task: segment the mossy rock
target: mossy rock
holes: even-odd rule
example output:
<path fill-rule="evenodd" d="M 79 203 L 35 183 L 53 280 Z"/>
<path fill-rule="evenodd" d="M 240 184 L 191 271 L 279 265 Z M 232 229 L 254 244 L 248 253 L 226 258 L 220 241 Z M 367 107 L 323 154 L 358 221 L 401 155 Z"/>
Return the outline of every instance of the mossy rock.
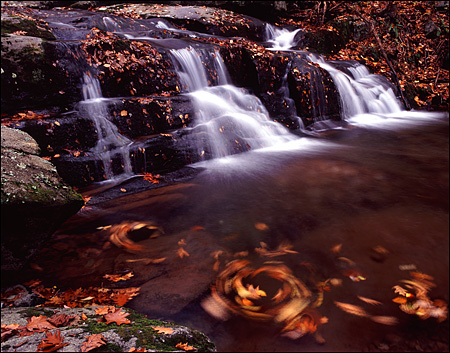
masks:
<path fill-rule="evenodd" d="M 132 348 L 144 348 L 150 351 L 166 352 L 182 350 L 175 346 L 179 343 L 194 347 L 195 351 L 210 352 L 216 351 L 214 343 L 204 334 L 191 328 L 174 323 L 150 319 L 143 315 L 128 308 L 121 309 L 130 314 L 126 317 L 132 323 L 118 325 L 114 323 L 98 322 L 102 316 L 95 313 L 96 306 L 81 308 L 44 308 L 40 307 L 24 308 L 2 308 L 2 324 L 18 323 L 20 325 L 26 325 L 29 317 L 38 315 L 50 316 L 56 312 L 68 315 L 86 315 L 87 319 L 78 321 L 74 325 L 59 327 L 61 334 L 68 346 L 64 347 L 64 351 L 80 351 L 81 346 L 88 336 L 101 333 L 105 338 L 106 344 L 93 351 L 106 352 L 121 352 L 128 351 Z M 16 348 L 16 352 L 25 351 L 35 351 L 40 341 L 45 337 L 44 333 L 36 333 L 22 346 Z M 23 341 L 23 337 L 13 336 L 3 341 L 1 347 L 2 352 L 12 351 L 19 342 Z M 164 327 L 174 331 L 167 334 L 159 332 L 152 327 Z M 49 330 L 53 333 L 57 330 Z"/>

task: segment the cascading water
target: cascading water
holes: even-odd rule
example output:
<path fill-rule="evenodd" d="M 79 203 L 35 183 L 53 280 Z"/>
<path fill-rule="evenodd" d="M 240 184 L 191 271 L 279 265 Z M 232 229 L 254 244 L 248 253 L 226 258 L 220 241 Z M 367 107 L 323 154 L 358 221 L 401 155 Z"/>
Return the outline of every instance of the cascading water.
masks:
<path fill-rule="evenodd" d="M 266 24 L 265 31 L 266 29 L 266 41 L 272 44 L 272 47 L 268 50 L 288 50 L 297 44 L 295 40 L 296 34 L 302 29 L 297 29 L 293 31 L 289 31 L 288 29 L 280 29 L 270 24 Z"/>
<path fill-rule="evenodd" d="M 198 51 L 191 47 L 171 51 L 177 72 L 183 85 L 183 89 L 189 94 L 196 109 L 196 125 L 193 129 L 200 129 L 206 132 L 207 137 L 206 142 L 196 146 L 201 157 L 207 152 L 214 158 L 227 156 L 243 150 L 249 150 L 272 146 L 289 141 L 295 138 L 288 130 L 279 124 L 269 119 L 268 113 L 264 106 L 256 96 L 249 94 L 244 90 L 229 84 L 228 74 L 222 59 L 217 51 L 212 52 Z M 205 58 L 213 61 L 216 76 L 209 80 L 202 62 L 202 55 L 210 58 Z"/>
<path fill-rule="evenodd" d="M 106 102 L 101 93 L 100 83 L 97 78 L 92 77 L 91 73 L 84 73 L 82 89 L 84 100 L 80 102 L 80 110 L 86 114 L 86 116 L 94 122 L 97 133 L 98 140 L 96 145 L 91 152 L 95 153 L 101 159 L 103 166 L 106 179 L 110 179 L 114 177 L 114 172 L 112 166 L 112 159 L 114 154 L 120 154 L 122 162 L 124 175 L 130 175 L 133 173 L 129 154 L 129 148 L 131 141 L 127 138 L 119 133 L 117 127 L 108 120 L 108 111 Z"/>
<path fill-rule="evenodd" d="M 392 89 L 391 85 L 380 76 L 371 74 L 365 66 L 357 63 L 352 63 L 348 68 L 348 73 L 339 70 L 333 62 L 327 62 L 321 57 L 312 54 L 307 57 L 312 62 L 319 64 L 324 69 L 328 71 L 332 77 L 341 96 L 342 114 L 344 118 L 349 118 L 359 114 L 370 113 L 378 113 L 383 114 L 396 113 L 402 111 L 402 108 Z"/>

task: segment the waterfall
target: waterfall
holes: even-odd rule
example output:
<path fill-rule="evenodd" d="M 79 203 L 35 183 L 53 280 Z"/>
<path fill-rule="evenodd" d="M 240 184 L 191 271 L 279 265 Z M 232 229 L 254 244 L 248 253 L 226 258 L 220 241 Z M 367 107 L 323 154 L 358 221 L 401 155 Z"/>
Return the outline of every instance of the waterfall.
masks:
<path fill-rule="evenodd" d="M 338 69 L 336 63 L 326 61 L 321 57 L 311 54 L 307 58 L 329 72 L 340 94 L 341 99 L 342 113 L 344 118 L 350 118 L 356 115 L 368 113 L 377 114 L 383 114 L 396 113 L 402 111 L 402 107 L 394 93 L 391 85 L 380 76 L 371 74 L 365 66 L 357 63 L 351 63 L 347 68 L 347 73 Z"/>
<path fill-rule="evenodd" d="M 89 73 L 84 73 L 82 89 L 84 100 L 80 102 L 80 110 L 90 119 L 94 122 L 97 133 L 98 140 L 96 146 L 90 151 L 98 155 L 103 164 L 106 179 L 110 179 L 114 177 L 114 172 L 112 166 L 112 159 L 114 154 L 120 154 L 123 167 L 123 174 L 130 175 L 133 173 L 129 154 L 129 146 L 131 142 L 128 138 L 120 134 L 116 126 L 108 120 L 108 111 L 106 102 L 102 95 L 99 81 Z"/>
<path fill-rule="evenodd" d="M 266 29 L 266 41 L 272 44 L 272 47 L 266 49 L 273 50 L 289 50 L 298 43 L 295 40 L 295 36 L 301 29 L 297 29 L 293 31 L 289 31 L 288 29 L 280 29 L 270 24 L 266 24 L 265 31 Z"/>
<path fill-rule="evenodd" d="M 205 153 L 209 153 L 212 158 L 222 157 L 246 150 L 250 150 L 272 146 L 289 141 L 295 138 L 287 129 L 270 119 L 267 110 L 258 98 L 242 89 L 230 84 L 226 68 L 218 51 L 209 52 L 204 50 L 198 50 L 191 47 L 171 51 L 176 69 L 182 83 L 183 89 L 190 97 L 196 110 L 196 124 L 192 129 L 201 131 L 206 138 L 195 138 L 199 155 L 203 157 Z M 203 63 L 210 62 L 215 75 L 211 77 Z"/>

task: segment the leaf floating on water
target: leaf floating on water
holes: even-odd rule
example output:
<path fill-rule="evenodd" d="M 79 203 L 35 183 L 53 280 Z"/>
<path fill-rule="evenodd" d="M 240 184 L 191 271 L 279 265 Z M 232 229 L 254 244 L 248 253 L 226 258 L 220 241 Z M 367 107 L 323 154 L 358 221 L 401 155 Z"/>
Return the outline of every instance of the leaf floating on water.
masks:
<path fill-rule="evenodd" d="M 331 251 L 336 254 L 340 253 L 342 247 L 342 243 L 335 245 L 331 248 Z"/>
<path fill-rule="evenodd" d="M 342 310 L 350 314 L 357 316 L 365 317 L 369 317 L 369 314 L 361 307 L 356 305 L 334 301 L 335 305 Z"/>
<path fill-rule="evenodd" d="M 110 275 L 106 274 L 102 277 L 109 280 L 113 282 L 117 282 L 123 280 L 127 280 L 134 276 L 135 275 L 131 272 L 128 273 L 122 276 L 120 275 Z"/>
<path fill-rule="evenodd" d="M 180 247 L 177 251 L 177 256 L 181 258 L 190 256 L 190 255 L 185 249 Z"/>
<path fill-rule="evenodd" d="M 370 319 L 375 322 L 378 323 L 386 325 L 390 325 L 392 326 L 398 324 L 398 319 L 394 317 L 390 316 L 371 316 Z"/>
<path fill-rule="evenodd" d="M 267 224 L 260 222 L 258 222 L 254 224 L 254 226 L 257 230 L 264 231 L 269 230 L 269 226 Z"/>
<path fill-rule="evenodd" d="M 402 287 L 398 285 L 395 285 L 395 286 L 391 288 L 394 289 L 394 292 L 399 294 L 403 296 L 406 296 L 410 293 Z"/>
<path fill-rule="evenodd" d="M 361 296 L 357 296 L 360 300 L 372 305 L 382 305 L 382 303 L 376 300 L 368 298 Z"/>
<path fill-rule="evenodd" d="M 193 231 L 201 231 L 205 230 L 205 228 L 201 226 L 196 225 L 196 226 L 191 227 L 190 230 Z"/>
<path fill-rule="evenodd" d="M 407 302 L 407 298 L 403 296 L 399 297 L 397 297 L 391 300 L 394 302 L 399 304 L 403 304 Z"/>

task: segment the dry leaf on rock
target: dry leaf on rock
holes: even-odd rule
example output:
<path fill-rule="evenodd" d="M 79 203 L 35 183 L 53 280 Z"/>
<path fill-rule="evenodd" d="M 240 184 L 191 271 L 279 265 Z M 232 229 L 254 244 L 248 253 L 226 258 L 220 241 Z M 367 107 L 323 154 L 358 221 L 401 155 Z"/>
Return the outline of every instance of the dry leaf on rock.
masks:
<path fill-rule="evenodd" d="M 64 339 L 62 335 L 61 334 L 61 330 L 57 330 L 54 335 L 51 332 L 47 331 L 46 334 L 46 338 L 43 339 L 37 347 L 37 351 L 40 352 L 52 352 L 57 350 L 69 344 L 70 343 L 62 343 Z"/>
<path fill-rule="evenodd" d="M 103 306 L 95 308 L 95 313 L 98 315 L 105 315 L 109 313 L 114 311 L 115 309 L 115 307 L 113 306 Z"/>
<path fill-rule="evenodd" d="M 178 343 L 177 343 L 175 347 L 178 348 L 182 349 L 186 351 L 191 351 L 196 350 L 196 348 L 192 346 L 190 346 L 186 343 L 180 343 L 182 342 Z"/>
<path fill-rule="evenodd" d="M 55 329 L 56 327 L 49 322 L 47 317 L 43 315 L 38 316 L 40 317 L 34 316 L 29 319 L 27 319 L 28 323 L 26 326 L 28 331 L 39 330 L 40 332 L 48 329 Z"/>
<path fill-rule="evenodd" d="M 175 331 L 171 328 L 167 327 L 154 326 L 151 326 L 151 328 L 155 330 L 159 333 L 166 334 L 171 334 Z"/>
<path fill-rule="evenodd" d="M 83 342 L 82 346 L 81 347 L 81 352 L 87 352 L 106 344 L 106 340 L 104 336 L 101 334 L 93 334 L 87 337 L 87 341 Z"/>
<path fill-rule="evenodd" d="M 105 319 L 107 324 L 114 323 L 118 325 L 125 324 L 129 324 L 132 322 L 128 319 L 125 317 L 131 314 L 122 311 L 122 307 L 113 312 L 108 314 L 104 316 Z"/>

